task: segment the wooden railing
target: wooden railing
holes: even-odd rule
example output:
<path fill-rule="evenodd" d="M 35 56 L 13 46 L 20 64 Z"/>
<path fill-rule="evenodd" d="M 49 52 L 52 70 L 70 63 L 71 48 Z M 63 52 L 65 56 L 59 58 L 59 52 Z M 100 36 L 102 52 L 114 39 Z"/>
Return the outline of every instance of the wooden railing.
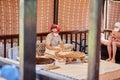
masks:
<path fill-rule="evenodd" d="M 87 42 L 88 30 L 81 31 L 79 30 L 76 30 L 72 31 L 63 31 L 59 33 L 61 37 L 61 38 L 64 42 L 65 43 L 69 43 L 74 45 L 74 46 L 73 50 L 76 51 L 76 50 L 86 52 Z M 4 46 L 4 57 L 6 57 L 6 43 L 10 43 L 11 45 L 11 49 L 13 47 L 13 43 L 16 41 L 18 44 L 19 47 L 19 35 L 17 34 L 15 35 L 6 35 L 0 36 L 0 41 L 3 42 Z M 37 36 L 37 41 L 38 39 L 41 43 L 44 39 L 45 40 L 46 35 L 50 32 L 46 32 L 44 33 L 38 33 Z"/>
<path fill-rule="evenodd" d="M 107 41 L 112 32 L 112 29 L 106 29 L 102 32 L 105 34 L 105 39 L 107 39 Z"/>

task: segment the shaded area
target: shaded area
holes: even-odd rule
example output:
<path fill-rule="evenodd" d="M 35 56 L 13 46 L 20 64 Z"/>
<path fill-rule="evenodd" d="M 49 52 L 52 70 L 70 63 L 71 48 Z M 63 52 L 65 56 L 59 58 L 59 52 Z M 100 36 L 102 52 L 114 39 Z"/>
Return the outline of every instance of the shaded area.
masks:
<path fill-rule="evenodd" d="M 107 46 L 101 45 L 101 59 L 106 60 L 108 57 Z M 120 51 L 120 48 L 117 49 L 116 58 L 116 63 L 120 64 L 120 53 L 119 55 Z"/>

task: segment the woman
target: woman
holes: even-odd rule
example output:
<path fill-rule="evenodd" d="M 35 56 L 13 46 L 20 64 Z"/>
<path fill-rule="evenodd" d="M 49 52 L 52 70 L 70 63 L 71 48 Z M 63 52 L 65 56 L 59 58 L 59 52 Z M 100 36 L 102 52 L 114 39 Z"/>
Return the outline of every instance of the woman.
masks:
<path fill-rule="evenodd" d="M 113 31 L 112 32 L 111 38 L 110 38 L 107 46 L 109 58 L 108 57 L 107 61 L 115 62 L 116 50 L 117 52 L 117 47 L 120 47 L 120 23 L 118 22 L 114 24 L 116 25 L 115 26 Z"/>
<path fill-rule="evenodd" d="M 59 26 L 55 24 L 52 24 L 50 28 L 50 30 L 51 32 L 47 35 L 46 40 L 46 51 L 45 49 L 46 56 L 56 59 L 62 60 L 62 59 L 55 56 L 55 53 L 57 53 L 61 51 L 64 51 L 64 45 L 59 34 L 60 30 Z"/>

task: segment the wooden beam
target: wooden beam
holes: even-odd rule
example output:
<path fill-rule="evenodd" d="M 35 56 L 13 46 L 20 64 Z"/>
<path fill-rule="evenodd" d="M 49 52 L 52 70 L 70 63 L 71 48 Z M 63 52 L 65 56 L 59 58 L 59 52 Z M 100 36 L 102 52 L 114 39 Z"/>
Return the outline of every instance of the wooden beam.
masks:
<path fill-rule="evenodd" d="M 101 10 L 102 6 L 102 0 L 90 0 L 90 28 L 88 42 L 88 80 L 99 80 L 99 64 L 100 58 L 99 56 L 101 52 L 100 51 L 100 39 L 101 25 L 101 16 L 102 8 Z"/>
<path fill-rule="evenodd" d="M 20 28 L 19 35 L 20 33 L 19 38 L 20 40 L 19 41 L 20 59 L 20 65 L 21 77 L 20 77 L 21 79 L 19 80 L 36 80 L 36 72 L 35 68 L 36 62 L 35 62 L 36 46 L 36 12 L 37 8 L 36 10 L 37 6 L 36 8 L 37 4 L 37 0 L 20 0 Z"/>
<path fill-rule="evenodd" d="M 54 24 L 58 24 L 58 10 L 59 4 L 59 0 L 54 0 L 54 18 L 53 22 Z"/>

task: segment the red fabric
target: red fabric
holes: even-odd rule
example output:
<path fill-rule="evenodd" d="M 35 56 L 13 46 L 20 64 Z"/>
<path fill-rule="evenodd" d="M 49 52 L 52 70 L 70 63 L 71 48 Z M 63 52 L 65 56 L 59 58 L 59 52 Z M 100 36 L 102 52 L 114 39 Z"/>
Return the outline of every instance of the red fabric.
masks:
<path fill-rule="evenodd" d="M 60 27 L 57 26 L 56 30 L 57 28 L 57 32 L 60 32 Z"/>
<path fill-rule="evenodd" d="M 60 32 L 60 27 L 58 25 L 54 24 L 53 23 L 50 27 L 50 31 L 52 32 L 52 29 L 55 28 L 58 30 L 55 32 Z"/>

